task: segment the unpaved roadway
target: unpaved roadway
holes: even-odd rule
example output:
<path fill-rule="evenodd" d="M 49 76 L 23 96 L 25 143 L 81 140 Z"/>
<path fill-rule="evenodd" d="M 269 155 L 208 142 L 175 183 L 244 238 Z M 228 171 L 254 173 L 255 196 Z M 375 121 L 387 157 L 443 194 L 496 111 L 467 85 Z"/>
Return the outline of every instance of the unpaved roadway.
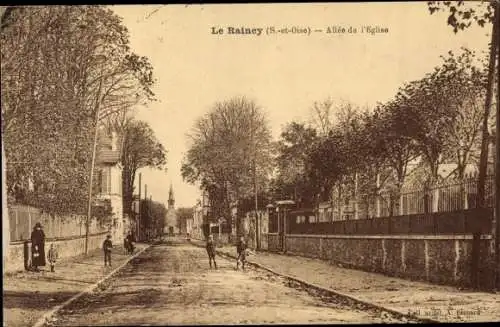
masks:
<path fill-rule="evenodd" d="M 210 270 L 205 250 L 180 241 L 175 243 L 155 245 L 133 260 L 111 279 L 96 293 L 87 295 L 74 302 L 55 316 L 52 326 L 113 325 L 219 324 L 320 323 L 387 323 L 399 321 L 384 312 L 362 311 L 348 307 L 341 303 L 329 303 L 316 296 L 310 295 L 305 291 L 291 287 L 285 280 L 266 272 L 249 268 L 245 271 L 235 271 L 235 262 L 218 257 L 218 270 Z"/>

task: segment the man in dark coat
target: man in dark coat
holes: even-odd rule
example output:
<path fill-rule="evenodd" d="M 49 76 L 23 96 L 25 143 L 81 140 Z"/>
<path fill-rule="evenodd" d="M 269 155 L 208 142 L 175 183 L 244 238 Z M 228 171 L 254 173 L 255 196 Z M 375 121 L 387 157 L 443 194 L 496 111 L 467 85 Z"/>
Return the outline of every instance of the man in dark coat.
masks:
<path fill-rule="evenodd" d="M 31 240 L 32 266 L 34 271 L 39 272 L 38 267 L 46 265 L 45 254 L 45 235 L 43 231 L 42 227 L 40 223 L 37 222 L 31 235 Z"/>
<path fill-rule="evenodd" d="M 209 264 L 211 269 L 212 267 L 212 260 L 213 262 L 216 270 L 217 268 L 217 266 L 215 258 L 216 253 L 215 248 L 215 244 L 213 239 L 213 235 L 209 235 L 206 245 L 206 248 L 209 259 Z"/>
<path fill-rule="evenodd" d="M 134 245 L 135 239 L 131 231 L 130 231 L 127 236 L 126 238 L 127 250 L 128 254 L 132 254 L 134 250 Z"/>
<path fill-rule="evenodd" d="M 105 241 L 103 242 L 104 260 L 104 264 L 105 266 L 108 265 L 111 267 L 111 252 L 112 248 L 113 248 L 111 239 L 111 235 L 107 235 L 107 237 Z"/>

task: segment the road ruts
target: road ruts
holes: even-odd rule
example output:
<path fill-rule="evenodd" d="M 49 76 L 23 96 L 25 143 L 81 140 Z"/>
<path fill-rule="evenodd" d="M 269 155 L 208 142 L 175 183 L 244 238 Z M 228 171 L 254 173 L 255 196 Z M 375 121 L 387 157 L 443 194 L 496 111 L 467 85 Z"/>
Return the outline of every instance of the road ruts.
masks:
<path fill-rule="evenodd" d="M 385 312 L 357 309 L 339 301 L 333 301 L 300 288 L 273 274 L 249 268 L 245 271 L 236 271 L 234 261 L 218 257 L 218 270 L 210 270 L 205 250 L 180 241 L 171 243 L 155 245 L 133 260 L 103 286 L 98 292 L 84 296 L 59 312 L 51 326 L 118 325 L 214 324 L 325 323 L 377 323 L 410 322 L 404 318 L 398 319 Z"/>

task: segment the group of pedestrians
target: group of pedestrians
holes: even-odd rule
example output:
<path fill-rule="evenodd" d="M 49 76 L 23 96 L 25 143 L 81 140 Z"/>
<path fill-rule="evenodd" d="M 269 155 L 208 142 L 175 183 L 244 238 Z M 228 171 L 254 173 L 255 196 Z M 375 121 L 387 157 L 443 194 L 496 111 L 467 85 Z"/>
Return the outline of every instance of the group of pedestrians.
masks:
<path fill-rule="evenodd" d="M 48 261 L 50 267 L 50 271 L 55 273 L 55 266 L 58 259 L 58 252 L 53 242 L 51 243 L 47 255 L 45 253 L 45 241 L 46 237 L 41 224 L 38 221 L 35 225 L 31 235 L 31 262 L 29 269 L 35 272 L 40 272 L 39 267 L 45 267 Z M 111 266 L 111 254 L 113 246 L 111 239 L 111 235 L 107 235 L 107 236 L 103 243 L 104 261 L 104 266 Z M 135 239 L 132 233 L 130 231 L 124 240 L 124 245 L 125 251 L 129 254 L 133 254 L 135 248 L 134 245 Z"/>
<path fill-rule="evenodd" d="M 111 235 L 107 235 L 107 239 L 103 242 L 104 262 L 104 266 L 108 266 L 111 267 L 111 256 L 113 245 L 111 239 Z M 134 245 L 135 239 L 131 231 L 130 231 L 124 239 L 124 248 L 127 254 L 133 254 L 133 253 L 135 249 Z"/>
<path fill-rule="evenodd" d="M 239 240 L 236 245 L 237 255 L 236 266 L 236 270 L 238 270 L 241 262 L 242 270 L 245 270 L 246 256 L 247 249 L 247 245 L 243 236 Z M 210 234 L 207 239 L 206 248 L 209 259 L 209 264 L 211 269 L 213 267 L 217 270 L 217 264 L 215 259 L 216 257 L 216 249 L 215 251 L 216 246 L 212 234 Z M 212 265 L 213 262 L 213 266 Z"/>
<path fill-rule="evenodd" d="M 45 234 L 42 227 L 40 223 L 36 223 L 33 230 L 31 234 L 31 270 L 35 272 L 40 272 L 39 266 L 40 267 L 46 266 L 46 261 L 50 262 L 49 263 L 51 272 L 55 272 L 55 265 L 58 258 L 58 253 L 56 248 L 53 243 L 51 243 L 46 259 L 45 250 Z"/>

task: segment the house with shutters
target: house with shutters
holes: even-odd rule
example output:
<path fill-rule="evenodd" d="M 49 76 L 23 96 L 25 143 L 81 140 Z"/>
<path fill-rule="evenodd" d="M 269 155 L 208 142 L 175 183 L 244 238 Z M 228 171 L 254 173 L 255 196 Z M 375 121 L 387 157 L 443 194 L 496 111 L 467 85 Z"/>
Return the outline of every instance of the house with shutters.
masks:
<path fill-rule="evenodd" d="M 96 155 L 94 181 L 95 188 L 94 189 L 95 198 L 94 207 L 97 210 L 102 210 L 109 214 L 109 218 L 105 221 L 112 235 L 113 242 L 121 245 L 128 223 L 124 218 L 123 214 L 122 191 L 122 168 L 120 163 L 121 153 L 121 141 L 116 132 L 109 132 L 104 129 L 100 129 L 98 135 L 98 141 L 96 151 Z"/>

